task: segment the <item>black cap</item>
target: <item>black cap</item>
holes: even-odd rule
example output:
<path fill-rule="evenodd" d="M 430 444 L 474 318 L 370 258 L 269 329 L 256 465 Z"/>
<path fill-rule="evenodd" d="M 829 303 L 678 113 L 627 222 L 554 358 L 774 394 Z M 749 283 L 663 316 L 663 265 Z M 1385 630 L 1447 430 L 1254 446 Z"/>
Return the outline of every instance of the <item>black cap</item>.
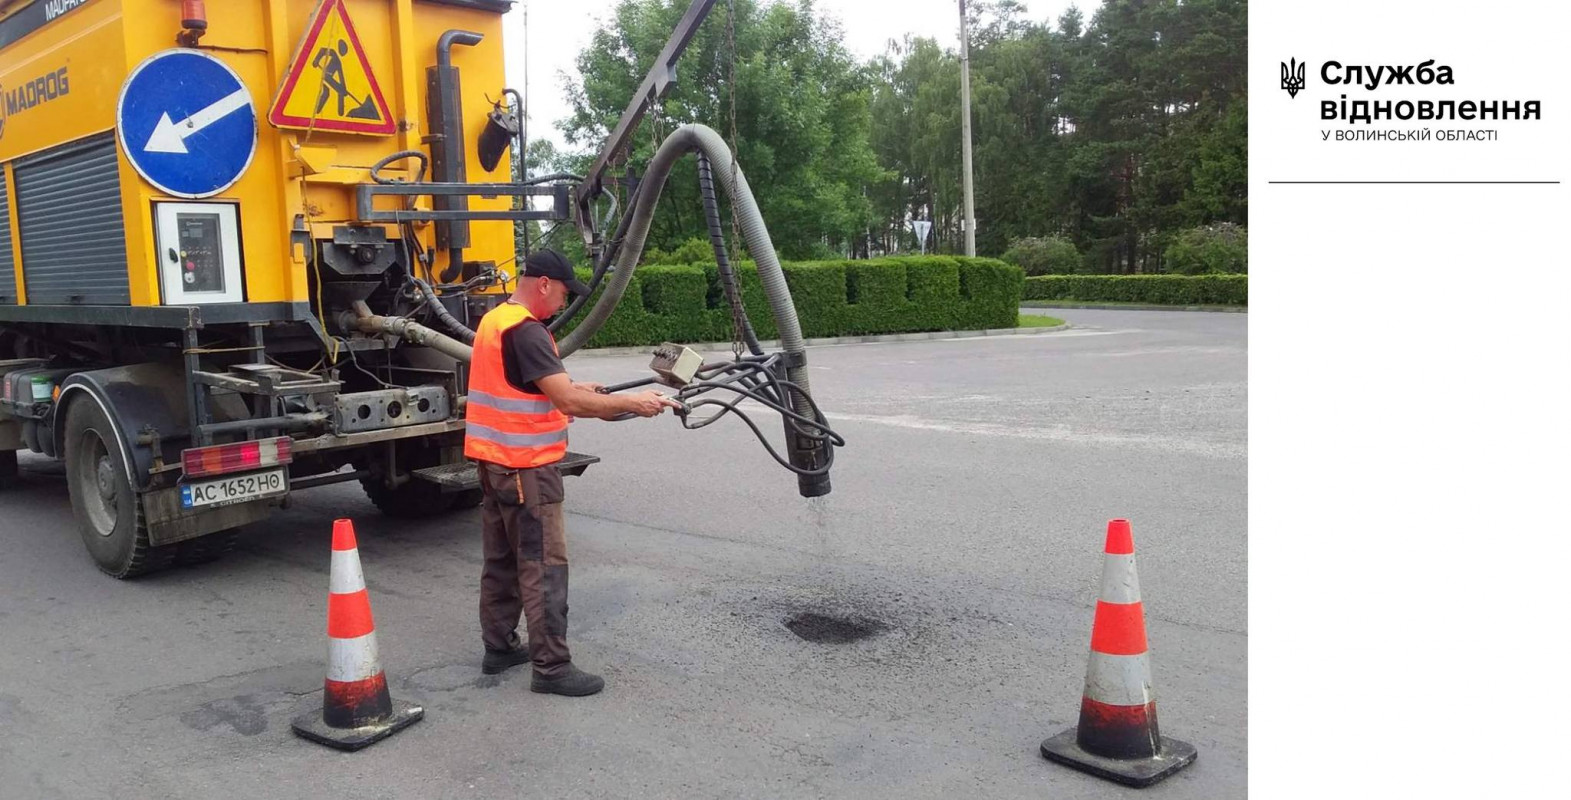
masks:
<path fill-rule="evenodd" d="M 570 292 L 577 295 L 587 295 L 591 292 L 588 287 L 578 280 L 568 259 L 560 252 L 550 249 L 546 249 L 532 253 L 525 258 L 523 277 L 547 277 L 559 280 L 565 284 Z"/>

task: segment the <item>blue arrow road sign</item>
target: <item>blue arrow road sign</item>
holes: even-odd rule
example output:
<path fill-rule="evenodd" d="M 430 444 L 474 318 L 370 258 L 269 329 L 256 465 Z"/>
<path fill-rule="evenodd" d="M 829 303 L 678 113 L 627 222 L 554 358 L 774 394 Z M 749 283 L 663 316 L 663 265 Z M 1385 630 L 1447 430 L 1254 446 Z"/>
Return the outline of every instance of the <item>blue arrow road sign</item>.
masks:
<path fill-rule="evenodd" d="M 132 166 L 153 186 L 173 196 L 189 198 L 207 197 L 228 189 L 246 170 L 254 157 L 257 140 L 257 115 L 249 93 L 237 75 L 226 64 L 201 51 L 173 48 L 151 56 L 135 69 L 122 87 L 117 120 L 121 146 Z"/>

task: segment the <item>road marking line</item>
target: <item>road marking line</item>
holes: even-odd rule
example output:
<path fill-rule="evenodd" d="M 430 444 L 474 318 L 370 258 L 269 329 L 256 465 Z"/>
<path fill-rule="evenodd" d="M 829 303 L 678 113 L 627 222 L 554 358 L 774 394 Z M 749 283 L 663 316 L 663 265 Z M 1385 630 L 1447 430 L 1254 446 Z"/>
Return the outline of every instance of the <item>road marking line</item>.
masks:
<path fill-rule="evenodd" d="M 1050 428 L 932 420 L 910 415 L 890 416 L 848 414 L 829 412 L 830 425 L 846 422 L 861 422 L 907 429 L 960 434 L 1113 446 L 1126 446 L 1172 452 L 1180 452 L 1225 459 L 1238 459 L 1247 457 L 1247 445 L 1242 443 L 1211 442 L 1160 436 L 1076 431 L 1066 426 L 1057 426 Z"/>
<path fill-rule="evenodd" d="M 1029 334 L 1025 333 L 996 335 L 979 337 L 968 337 L 939 339 L 931 340 L 937 342 L 972 342 L 1008 339 L 1035 338 L 1041 338 L 1045 341 L 1053 339 L 1117 335 L 1147 332 L 1141 329 L 1095 330 L 1076 328 L 1046 334 Z"/>

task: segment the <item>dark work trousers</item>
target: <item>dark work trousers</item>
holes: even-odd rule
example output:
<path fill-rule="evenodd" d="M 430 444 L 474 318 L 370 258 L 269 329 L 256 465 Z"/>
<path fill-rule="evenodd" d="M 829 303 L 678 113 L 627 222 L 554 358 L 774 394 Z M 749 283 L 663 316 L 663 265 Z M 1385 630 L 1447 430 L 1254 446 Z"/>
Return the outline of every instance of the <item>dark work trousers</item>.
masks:
<path fill-rule="evenodd" d="M 516 470 L 481 461 L 479 471 L 482 487 L 483 563 L 479 608 L 479 616 L 485 648 L 504 652 L 517 644 L 516 628 L 523 613 L 535 671 L 550 678 L 563 673 L 570 663 L 567 635 L 568 565 L 562 505 L 564 497 L 562 478 L 554 465 Z"/>

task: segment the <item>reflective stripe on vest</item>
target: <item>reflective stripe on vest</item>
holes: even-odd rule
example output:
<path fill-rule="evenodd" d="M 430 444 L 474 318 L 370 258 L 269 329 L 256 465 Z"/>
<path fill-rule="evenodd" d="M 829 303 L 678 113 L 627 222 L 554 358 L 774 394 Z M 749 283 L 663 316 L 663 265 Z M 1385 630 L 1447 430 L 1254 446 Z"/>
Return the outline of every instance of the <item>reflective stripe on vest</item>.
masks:
<path fill-rule="evenodd" d="M 565 444 L 568 438 L 568 432 L 564 430 L 549 433 L 531 434 L 524 433 L 514 434 L 502 432 L 488 426 L 469 421 L 466 428 L 474 438 L 514 448 L 539 448 L 558 443 Z"/>
<path fill-rule="evenodd" d="M 546 395 L 522 392 L 507 381 L 503 358 L 507 333 L 534 318 L 525 307 L 505 302 L 483 316 L 474 343 L 467 396 L 465 456 L 513 468 L 537 467 L 556 462 L 565 456 L 568 438 L 568 417 L 557 410 Z"/>
<path fill-rule="evenodd" d="M 470 404 L 479 403 L 498 410 L 508 412 L 517 412 L 529 414 L 545 414 L 553 410 L 554 406 L 549 399 L 541 400 L 528 399 L 524 400 L 510 399 L 496 396 L 477 389 L 471 385 L 468 394 Z"/>

